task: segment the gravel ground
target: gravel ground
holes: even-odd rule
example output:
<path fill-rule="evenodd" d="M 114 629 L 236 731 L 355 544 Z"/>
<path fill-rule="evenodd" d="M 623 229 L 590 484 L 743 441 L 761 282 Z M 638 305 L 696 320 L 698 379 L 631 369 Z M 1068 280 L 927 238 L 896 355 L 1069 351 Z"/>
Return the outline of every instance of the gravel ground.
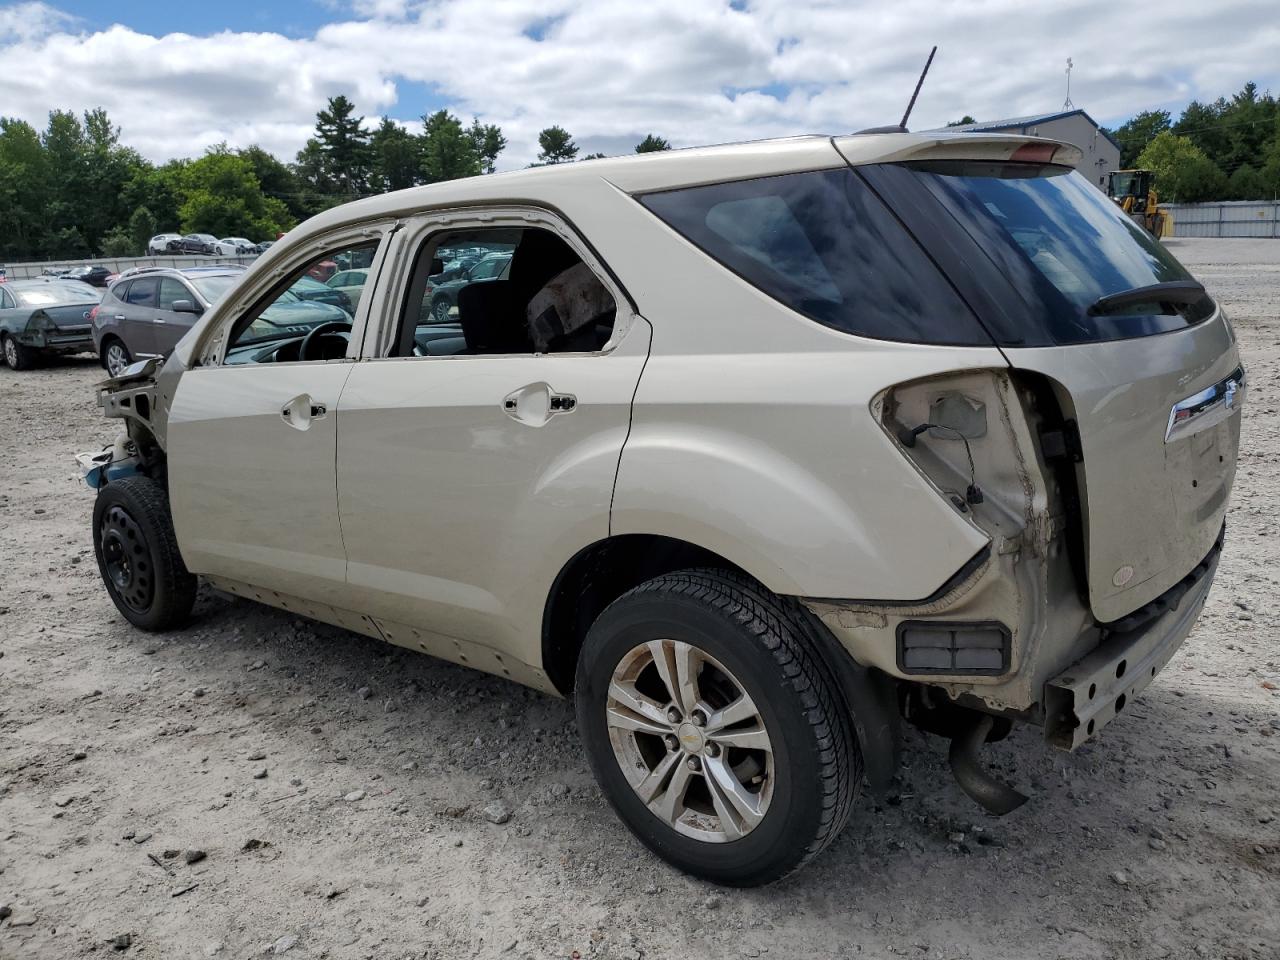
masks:
<path fill-rule="evenodd" d="M 1206 958 L 1280 957 L 1280 712 L 1277 622 L 1280 347 L 1280 242 L 1178 240 L 1170 246 L 1229 307 L 1252 380 L 1226 552 L 1205 614 L 1182 652 L 1124 717 L 1073 756 L 1045 750 L 1036 731 L 1024 730 L 988 751 L 991 765 L 1034 798 L 1008 819 L 991 819 L 963 797 L 945 770 L 945 742 L 910 733 L 900 783 L 885 801 L 862 798 L 843 837 L 797 878 L 763 890 L 727 892 L 690 879 L 657 862 L 632 839 L 603 803 L 580 752 L 569 705 L 497 679 L 241 601 L 203 594 L 190 628 L 160 637 L 131 630 L 115 612 L 99 582 L 88 533 L 92 497 L 76 477 L 70 455 L 106 443 L 116 431 L 94 408 L 90 387 L 102 374 L 90 359 L 69 359 L 26 374 L 0 369 L 0 432 L 8 455 L 0 465 L 0 906 L 1 958 L 129 957 L 637 957 Z"/>

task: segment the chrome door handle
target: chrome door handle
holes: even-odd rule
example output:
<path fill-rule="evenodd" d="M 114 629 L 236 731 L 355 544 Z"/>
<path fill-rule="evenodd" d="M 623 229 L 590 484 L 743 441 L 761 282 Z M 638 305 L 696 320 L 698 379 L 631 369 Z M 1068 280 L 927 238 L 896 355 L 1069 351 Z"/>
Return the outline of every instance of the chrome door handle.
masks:
<path fill-rule="evenodd" d="M 118 321 L 122 321 L 126 320 L 125 315 L 119 314 L 114 315 L 114 319 Z"/>

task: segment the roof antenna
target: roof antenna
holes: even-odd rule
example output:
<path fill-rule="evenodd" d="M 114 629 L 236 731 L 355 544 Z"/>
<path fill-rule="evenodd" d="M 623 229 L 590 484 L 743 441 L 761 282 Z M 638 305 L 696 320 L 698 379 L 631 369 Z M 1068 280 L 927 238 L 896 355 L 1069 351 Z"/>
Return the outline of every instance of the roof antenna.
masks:
<path fill-rule="evenodd" d="M 937 46 L 935 44 L 931 50 L 900 123 L 899 125 L 903 132 L 907 132 L 907 125 L 908 119 L 914 107 L 917 98 L 937 50 Z"/>
<path fill-rule="evenodd" d="M 1070 85 L 1071 73 L 1073 66 L 1073 61 L 1071 57 L 1066 58 L 1066 97 L 1063 106 L 1064 111 L 1074 109 L 1074 105 L 1071 99 L 1070 92 Z"/>

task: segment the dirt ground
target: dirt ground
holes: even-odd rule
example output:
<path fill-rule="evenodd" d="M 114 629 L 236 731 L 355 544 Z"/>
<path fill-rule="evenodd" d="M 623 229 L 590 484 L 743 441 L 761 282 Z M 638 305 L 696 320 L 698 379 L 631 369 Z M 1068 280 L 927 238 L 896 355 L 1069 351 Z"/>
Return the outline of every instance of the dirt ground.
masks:
<path fill-rule="evenodd" d="M 1276 644 L 1280 564 L 1280 241 L 1178 241 L 1170 246 L 1229 307 L 1251 379 L 1225 558 L 1205 613 L 1185 647 L 1141 699 L 1077 755 L 1049 752 L 1031 729 L 989 750 L 991 765 L 1034 797 L 1010 818 L 989 818 L 961 794 L 945 769 L 945 742 L 910 733 L 900 783 L 885 801 L 863 796 L 843 837 L 797 878 L 756 891 L 721 890 L 683 876 L 650 857 L 611 814 L 589 775 L 568 704 L 474 672 L 244 602 L 203 594 L 190 628 L 160 637 L 133 630 L 116 613 L 99 582 L 88 532 L 93 495 L 78 481 L 71 454 L 106 444 L 117 428 L 99 416 L 89 387 L 102 373 L 90 359 L 70 359 L 24 374 L 0 368 L 0 875 L 0 900 L 13 914 L 0 923 L 0 956 L 6 960 L 121 955 L 132 957 L 533 958 L 853 957 L 972 958 L 1277 958 L 1280 945 L 1280 656 Z M 508 823 L 490 823 L 484 808 L 499 799 L 512 810 Z"/>

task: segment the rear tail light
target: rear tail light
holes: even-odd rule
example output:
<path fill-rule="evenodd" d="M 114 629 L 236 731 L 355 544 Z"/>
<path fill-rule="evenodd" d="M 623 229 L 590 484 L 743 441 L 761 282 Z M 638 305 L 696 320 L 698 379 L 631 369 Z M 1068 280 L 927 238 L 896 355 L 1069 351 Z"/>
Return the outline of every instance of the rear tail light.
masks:
<path fill-rule="evenodd" d="M 95 322 L 99 311 L 100 307 L 99 305 L 94 305 L 90 310 L 87 317 L 90 322 Z"/>

